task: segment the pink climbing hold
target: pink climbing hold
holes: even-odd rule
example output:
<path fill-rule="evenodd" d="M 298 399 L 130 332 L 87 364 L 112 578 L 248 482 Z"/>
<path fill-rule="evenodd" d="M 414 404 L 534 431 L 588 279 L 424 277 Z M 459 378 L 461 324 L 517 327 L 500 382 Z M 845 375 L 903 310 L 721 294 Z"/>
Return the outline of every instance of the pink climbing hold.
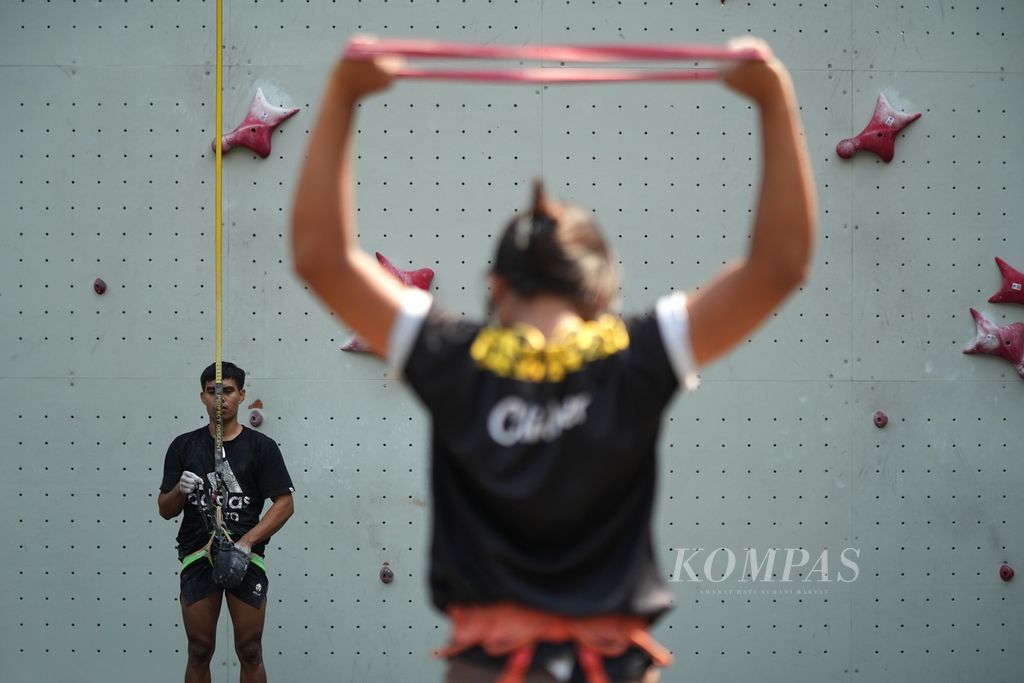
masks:
<path fill-rule="evenodd" d="M 261 88 L 258 88 L 245 119 L 231 132 L 222 137 L 222 153 L 226 153 L 237 146 L 243 146 L 251 149 L 261 157 L 265 158 L 271 153 L 271 136 L 278 125 L 299 111 L 299 108 L 285 108 L 272 105 L 267 101 Z M 216 148 L 216 140 L 211 147 Z"/>
<path fill-rule="evenodd" d="M 873 422 L 876 427 L 880 429 L 885 427 L 888 422 L 888 416 L 882 410 L 876 410 L 873 415 Z"/>
<path fill-rule="evenodd" d="M 1003 563 L 1000 568 L 999 571 L 1000 578 L 1005 582 L 1010 581 L 1014 577 L 1015 573 L 1013 569 L 1009 564 Z"/>
<path fill-rule="evenodd" d="M 107 289 L 107 285 L 102 278 L 97 277 L 94 281 L 93 286 L 94 291 L 98 295 L 103 295 Z"/>
<path fill-rule="evenodd" d="M 435 274 L 431 268 L 424 268 L 408 271 L 398 268 L 379 252 L 374 252 L 377 260 L 385 270 L 405 285 L 411 287 L 416 287 L 425 291 L 429 290 L 430 285 Z M 373 352 L 372 348 L 357 336 L 353 336 L 340 348 L 345 352 Z"/>
<path fill-rule="evenodd" d="M 263 421 L 263 417 L 259 410 L 252 410 L 249 416 L 249 423 L 253 428 L 257 428 L 261 425 Z"/>
<path fill-rule="evenodd" d="M 1018 322 L 1003 326 L 999 326 L 979 312 L 972 308 L 970 310 L 975 322 L 977 330 L 977 336 L 962 352 L 966 354 L 988 354 L 1003 358 L 1013 364 L 1018 374 L 1024 379 L 1024 323 Z"/>
<path fill-rule="evenodd" d="M 353 336 L 349 341 L 342 345 L 341 350 L 348 352 L 369 352 L 373 350 L 357 336 Z"/>
<path fill-rule="evenodd" d="M 908 125 L 920 117 L 921 113 L 905 114 L 895 111 L 884 95 L 880 93 L 870 122 L 857 136 L 841 140 L 835 149 L 841 158 L 849 158 L 861 150 L 873 152 L 887 163 L 893 159 L 896 136 Z"/>
<path fill-rule="evenodd" d="M 408 286 L 413 286 L 425 291 L 428 290 L 434 276 L 434 271 L 429 268 L 421 268 L 416 270 L 408 271 L 403 270 L 395 266 L 385 257 L 379 252 L 375 252 L 375 256 L 384 269 L 390 273 L 404 284 Z"/>
<path fill-rule="evenodd" d="M 988 301 L 992 303 L 1017 303 L 1024 304 L 1024 273 L 1016 270 L 1007 263 L 998 257 L 994 257 L 1003 279 L 1001 289 L 990 297 Z"/>

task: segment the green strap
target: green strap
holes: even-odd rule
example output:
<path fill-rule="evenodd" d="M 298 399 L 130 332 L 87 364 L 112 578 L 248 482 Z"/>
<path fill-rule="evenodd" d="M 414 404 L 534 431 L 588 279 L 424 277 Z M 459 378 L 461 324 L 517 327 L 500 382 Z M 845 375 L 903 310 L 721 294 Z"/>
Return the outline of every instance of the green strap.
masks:
<path fill-rule="evenodd" d="M 205 547 L 186 556 L 181 560 L 182 564 L 181 568 L 182 570 L 204 557 L 209 560 L 210 556 L 208 551 Z"/>
<path fill-rule="evenodd" d="M 207 560 L 212 562 L 208 551 L 204 548 L 187 555 L 182 560 L 181 570 L 183 570 L 193 563 L 205 557 Z M 266 573 L 265 561 L 263 557 L 251 553 L 249 559 L 250 563 L 258 567 Z"/>

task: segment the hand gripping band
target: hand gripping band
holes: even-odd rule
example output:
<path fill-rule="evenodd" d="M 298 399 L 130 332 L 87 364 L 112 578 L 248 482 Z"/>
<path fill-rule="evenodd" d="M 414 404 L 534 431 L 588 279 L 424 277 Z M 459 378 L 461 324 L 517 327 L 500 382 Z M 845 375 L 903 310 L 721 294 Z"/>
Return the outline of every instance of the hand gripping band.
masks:
<path fill-rule="evenodd" d="M 645 45 L 580 45 L 518 46 L 487 45 L 408 39 L 381 39 L 357 37 L 350 41 L 345 51 L 347 58 L 368 59 L 379 56 L 399 56 L 414 59 L 439 59 L 443 58 L 489 60 L 552 61 L 562 62 L 559 67 L 516 69 L 512 70 L 472 69 L 432 69 L 406 65 L 397 70 L 396 76 L 404 78 L 502 82 L 554 83 L 713 80 L 722 74 L 717 67 L 695 68 L 699 62 L 762 61 L 762 53 L 752 48 L 736 49 L 722 46 L 700 45 L 667 46 Z M 608 63 L 617 61 L 688 61 L 693 63 L 689 69 L 587 69 L 565 68 L 566 63 Z"/>

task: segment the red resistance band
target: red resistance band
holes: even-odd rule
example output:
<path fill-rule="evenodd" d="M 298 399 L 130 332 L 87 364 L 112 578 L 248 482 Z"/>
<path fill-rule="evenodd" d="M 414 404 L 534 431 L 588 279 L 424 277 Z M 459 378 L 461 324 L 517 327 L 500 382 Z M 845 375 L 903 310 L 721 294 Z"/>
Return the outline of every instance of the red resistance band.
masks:
<path fill-rule="evenodd" d="M 357 37 L 348 42 L 345 57 L 368 59 L 380 56 L 399 56 L 411 59 L 446 59 L 545 61 L 560 62 L 559 66 L 500 70 L 488 69 L 434 69 L 405 65 L 395 75 L 404 78 L 502 82 L 556 83 L 713 80 L 721 75 L 717 63 L 740 61 L 760 61 L 764 58 L 758 50 L 749 48 L 735 49 L 722 46 L 702 45 L 661 46 L 653 45 L 593 45 L 503 46 L 406 39 L 381 39 Z M 686 69 L 650 69 L 566 68 L 566 63 L 594 64 L 622 61 L 685 61 L 693 63 Z M 715 63 L 716 67 L 699 66 L 703 62 Z"/>

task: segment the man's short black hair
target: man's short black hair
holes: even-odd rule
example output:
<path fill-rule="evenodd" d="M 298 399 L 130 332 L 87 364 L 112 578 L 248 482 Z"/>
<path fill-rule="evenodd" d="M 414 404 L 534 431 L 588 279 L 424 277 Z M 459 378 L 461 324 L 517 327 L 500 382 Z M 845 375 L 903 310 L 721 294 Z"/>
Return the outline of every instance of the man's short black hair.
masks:
<path fill-rule="evenodd" d="M 231 379 L 235 381 L 239 390 L 244 389 L 244 384 L 246 375 L 245 371 L 233 363 L 222 361 L 222 380 Z M 201 375 L 201 388 L 204 389 L 209 382 L 215 381 L 216 373 L 216 364 L 214 363 L 205 368 Z"/>

